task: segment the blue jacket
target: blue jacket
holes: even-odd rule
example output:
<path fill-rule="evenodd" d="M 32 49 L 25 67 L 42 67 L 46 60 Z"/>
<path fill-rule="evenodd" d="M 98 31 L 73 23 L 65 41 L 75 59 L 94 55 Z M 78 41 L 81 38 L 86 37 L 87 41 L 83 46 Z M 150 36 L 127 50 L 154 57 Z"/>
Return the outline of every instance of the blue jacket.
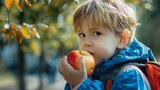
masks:
<path fill-rule="evenodd" d="M 78 88 L 78 90 L 103 90 L 105 89 L 105 85 L 106 81 L 107 80 L 103 79 L 103 76 L 108 74 L 112 67 L 120 64 L 129 60 L 136 61 L 144 60 L 145 61 L 150 61 L 148 60 L 156 61 L 156 60 L 151 50 L 143 44 L 135 39 L 134 39 L 130 46 L 129 46 L 126 48 L 122 49 L 110 59 L 109 60 L 105 59 L 101 60 L 103 61 L 97 65 L 95 69 L 90 78 L 86 79 Z M 149 88 L 148 86 L 141 75 L 137 70 L 128 68 L 127 70 L 123 71 L 118 75 L 114 81 L 113 85 L 112 86 L 112 90 L 149 90 Z M 70 90 L 70 85 L 67 83 L 65 87 L 65 90 Z"/>

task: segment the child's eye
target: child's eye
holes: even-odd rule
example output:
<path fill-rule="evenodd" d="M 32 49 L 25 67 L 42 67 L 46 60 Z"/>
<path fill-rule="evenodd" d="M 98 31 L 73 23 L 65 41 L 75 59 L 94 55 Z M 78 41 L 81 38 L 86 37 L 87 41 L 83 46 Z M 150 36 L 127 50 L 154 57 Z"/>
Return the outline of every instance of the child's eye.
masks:
<path fill-rule="evenodd" d="M 82 38 L 86 36 L 84 33 L 79 33 L 79 37 Z"/>
<path fill-rule="evenodd" d="M 96 31 L 92 33 L 94 34 L 92 35 L 96 36 L 101 35 L 101 32 Z"/>

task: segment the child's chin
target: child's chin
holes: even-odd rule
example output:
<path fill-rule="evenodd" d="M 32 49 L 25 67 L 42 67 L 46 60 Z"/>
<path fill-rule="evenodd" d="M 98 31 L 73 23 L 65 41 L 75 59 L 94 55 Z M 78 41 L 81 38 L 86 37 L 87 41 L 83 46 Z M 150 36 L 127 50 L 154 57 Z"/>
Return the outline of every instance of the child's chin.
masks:
<path fill-rule="evenodd" d="M 97 65 L 103 60 L 101 59 L 99 60 L 95 60 L 95 65 Z"/>

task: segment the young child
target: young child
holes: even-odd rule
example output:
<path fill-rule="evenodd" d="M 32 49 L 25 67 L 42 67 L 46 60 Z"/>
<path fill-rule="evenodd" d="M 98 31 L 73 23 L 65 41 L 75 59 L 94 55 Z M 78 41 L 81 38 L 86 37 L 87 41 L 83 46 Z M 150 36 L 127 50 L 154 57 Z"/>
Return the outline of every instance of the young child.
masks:
<path fill-rule="evenodd" d="M 72 66 L 67 62 L 67 55 L 61 58 L 58 69 L 59 71 L 67 82 L 65 90 L 79 89 L 77 90 L 107 90 L 106 82 L 108 81 L 109 75 L 113 68 L 124 63 L 128 61 L 133 62 L 143 62 L 151 60 L 156 61 L 153 55 L 151 50 L 147 47 L 134 38 L 136 27 L 137 20 L 136 18 L 136 14 L 133 9 L 122 0 L 88 0 L 76 9 L 73 19 L 74 28 L 76 33 L 79 37 L 79 50 L 85 50 L 91 53 L 95 59 L 96 65 L 95 69 L 91 76 L 88 78 L 85 68 L 85 64 L 83 58 L 81 58 L 80 66 L 80 70 L 74 70 Z M 123 69 L 115 78 L 111 88 L 113 90 L 149 90 L 150 87 L 146 78 L 144 78 L 143 73 L 138 69 L 136 69 L 131 66 Z"/>

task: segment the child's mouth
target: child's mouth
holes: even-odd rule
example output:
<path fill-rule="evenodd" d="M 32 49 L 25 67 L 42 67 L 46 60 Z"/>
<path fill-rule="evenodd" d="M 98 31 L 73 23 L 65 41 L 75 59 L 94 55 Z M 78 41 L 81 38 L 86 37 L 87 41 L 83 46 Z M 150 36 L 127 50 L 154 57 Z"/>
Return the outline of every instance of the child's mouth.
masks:
<path fill-rule="evenodd" d="M 88 51 L 92 56 L 93 54 L 93 53 Z"/>

